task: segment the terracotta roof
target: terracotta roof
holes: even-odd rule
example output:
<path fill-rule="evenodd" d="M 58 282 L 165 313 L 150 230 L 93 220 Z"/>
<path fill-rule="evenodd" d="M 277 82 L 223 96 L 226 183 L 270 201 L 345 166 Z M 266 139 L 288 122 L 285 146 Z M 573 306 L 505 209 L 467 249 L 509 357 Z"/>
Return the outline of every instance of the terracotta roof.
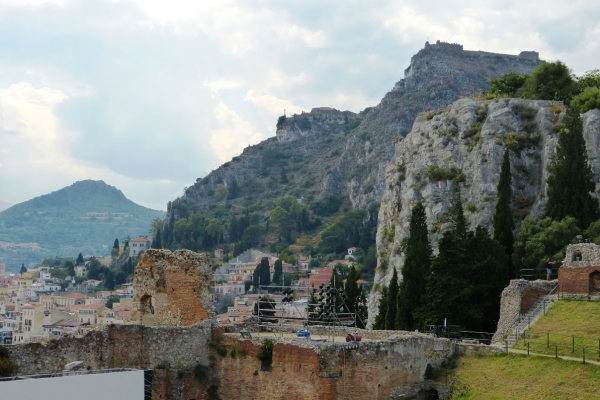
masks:
<path fill-rule="evenodd" d="M 67 298 L 82 299 L 86 299 L 89 297 L 85 295 L 80 293 L 72 293 L 74 294 L 69 294 L 61 297 Z"/>
<path fill-rule="evenodd" d="M 147 237 L 137 237 L 139 238 L 131 239 L 130 238 L 130 242 L 145 242 L 149 241 Z"/>

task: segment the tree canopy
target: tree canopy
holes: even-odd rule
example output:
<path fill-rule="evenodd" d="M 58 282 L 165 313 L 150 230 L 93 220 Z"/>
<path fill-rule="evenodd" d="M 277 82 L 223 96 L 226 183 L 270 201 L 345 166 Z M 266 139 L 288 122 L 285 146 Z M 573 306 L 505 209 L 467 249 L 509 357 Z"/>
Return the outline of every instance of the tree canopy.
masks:
<path fill-rule="evenodd" d="M 569 107 L 563 120 L 564 128 L 559 132 L 555 155 L 549 169 L 550 173 L 547 181 L 548 185 L 548 199 L 544 215 L 558 221 L 568 216 L 574 217 L 577 221 L 579 227 L 583 229 L 599 217 L 598 200 L 590 195 L 595 189 L 594 175 L 588 161 L 585 139 L 583 135 L 583 125 L 578 111 L 574 108 Z"/>

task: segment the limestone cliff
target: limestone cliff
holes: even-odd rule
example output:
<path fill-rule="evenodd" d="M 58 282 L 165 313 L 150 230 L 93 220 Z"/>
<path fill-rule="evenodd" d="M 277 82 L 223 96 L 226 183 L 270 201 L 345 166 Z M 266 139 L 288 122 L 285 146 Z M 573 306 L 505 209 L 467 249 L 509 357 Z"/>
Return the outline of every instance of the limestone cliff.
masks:
<path fill-rule="evenodd" d="M 369 308 L 370 322 L 377 313 L 381 286 L 388 285 L 395 268 L 401 274 L 403 262 L 402 240 L 407 236 L 411 209 L 420 200 L 425 206 L 431 241 L 434 249 L 441 232 L 449 226 L 447 216 L 451 201 L 451 179 L 461 181 L 461 191 L 466 216 L 471 228 L 481 225 L 492 231 L 492 218 L 497 198 L 497 185 L 504 151 L 507 146 L 511 149 L 511 167 L 515 216 L 520 220 L 529 215 L 536 217 L 542 216 L 546 202 L 548 167 L 553 156 L 564 110 L 562 104 L 545 101 L 510 99 L 483 101 L 461 99 L 445 109 L 419 115 L 407 137 L 396 144 L 396 155 L 386 170 L 385 189 L 380 210 L 377 236 L 378 264 Z M 582 116 L 589 160 L 597 181 L 600 177 L 600 110 L 592 110 Z"/>
<path fill-rule="evenodd" d="M 324 187 L 324 192 L 334 194 L 343 193 L 347 195 L 355 208 L 366 208 L 372 201 L 381 201 L 385 188 L 385 171 L 388 164 L 395 156 L 395 143 L 409 132 L 415 118 L 419 112 L 445 107 L 461 97 L 473 96 L 488 90 L 490 79 L 509 72 L 528 74 L 541 62 L 536 52 L 523 52 L 518 55 L 510 55 L 476 51 L 464 51 L 462 45 L 439 42 L 434 44 L 426 43 L 424 48 L 411 58 L 410 66 L 404 71 L 405 77 L 394 85 L 377 106 L 363 111 L 363 120 L 350 136 L 345 144 L 343 152 L 336 165 L 327 176 Z"/>
<path fill-rule="evenodd" d="M 425 47 L 412 57 L 409 66 L 404 72 L 405 77 L 394 86 L 375 107 L 370 107 L 357 114 L 347 111 L 340 111 L 327 107 L 320 107 L 278 121 L 276 136 L 244 150 L 242 154 L 234 158 L 184 190 L 184 195 L 169 203 L 166 222 L 170 225 L 196 211 L 206 216 L 214 214 L 215 204 L 224 203 L 222 198 L 218 198 L 218 188 L 221 184 L 230 185 L 235 178 L 240 187 L 240 196 L 233 206 L 241 209 L 245 201 L 251 200 L 257 211 L 268 215 L 270 200 L 283 195 L 291 195 L 308 204 L 324 195 L 329 194 L 348 199 L 354 208 L 365 208 L 372 202 L 380 202 L 385 188 L 385 169 L 395 154 L 395 142 L 408 133 L 418 112 L 442 108 L 462 97 L 474 95 L 487 90 L 490 79 L 509 72 L 529 73 L 542 62 L 535 52 L 522 52 L 519 56 L 462 50 L 462 46 L 437 42 L 433 44 L 426 43 Z"/>

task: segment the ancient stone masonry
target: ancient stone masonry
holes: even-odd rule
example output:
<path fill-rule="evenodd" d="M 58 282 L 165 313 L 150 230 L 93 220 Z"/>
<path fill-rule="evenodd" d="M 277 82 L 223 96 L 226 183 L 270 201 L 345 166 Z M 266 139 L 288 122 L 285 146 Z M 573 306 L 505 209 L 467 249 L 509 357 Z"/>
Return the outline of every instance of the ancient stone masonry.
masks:
<path fill-rule="evenodd" d="M 237 349 L 236 356 L 216 357 L 215 371 L 219 371 L 219 394 L 222 399 L 304 399 L 329 400 L 346 398 L 357 399 L 422 398 L 417 393 L 438 392 L 442 390 L 423 379 L 427 366 L 438 367 L 457 350 L 455 345 L 447 339 L 440 339 L 427 335 L 408 332 L 388 331 L 386 340 L 346 344 L 316 342 L 294 339 L 275 339 L 271 371 L 261 371 L 261 363 L 257 358 L 262 338 L 255 337 L 251 340 L 234 339 L 230 336 L 223 336 L 220 340 L 230 356 L 232 347 Z"/>
<path fill-rule="evenodd" d="M 179 250 L 175 251 L 150 249 L 142 255 L 134 271 L 134 297 L 133 301 L 134 311 L 132 319 L 149 326 L 187 326 L 201 322 L 207 319 L 212 308 L 210 301 L 210 284 L 212 280 L 212 271 L 208 255 L 204 253 L 199 254 L 188 250 Z"/>
<path fill-rule="evenodd" d="M 600 246 L 590 243 L 582 243 L 567 246 L 565 258 L 561 266 L 558 271 L 558 279 L 561 293 L 580 295 L 592 295 L 596 296 L 600 294 Z"/>
<path fill-rule="evenodd" d="M 514 327 L 513 324 L 516 319 L 527 312 L 539 297 L 549 294 L 557 285 L 557 280 L 547 281 L 542 280 L 530 281 L 519 279 L 511 280 L 509 285 L 503 291 L 501 295 L 500 314 L 497 330 L 492 342 L 498 341 L 505 333 L 510 328 Z"/>
<path fill-rule="evenodd" d="M 378 263 L 369 305 L 369 322 L 373 321 L 378 309 L 380 287 L 388 285 L 395 268 L 401 274 L 404 258 L 402 243 L 408 232 L 411 209 L 419 200 L 424 204 L 432 244 L 435 248 L 442 233 L 451 225 L 448 214 L 452 199 L 451 188 L 454 180 L 459 180 L 466 217 L 472 230 L 480 224 L 493 234 L 492 221 L 498 194 L 497 187 L 504 152 L 507 147 L 511 150 L 511 169 L 515 211 L 518 217 L 518 223 L 528 215 L 538 219 L 543 215 L 547 198 L 548 168 L 554 155 L 560 121 L 565 112 L 562 103 L 538 100 L 504 99 L 478 101 L 462 98 L 447 108 L 422 114 L 416 119 L 412 130 L 405 139 L 396 144 L 396 156 L 386 171 L 386 189 L 379 210 L 377 240 Z M 582 115 L 589 162 L 594 173 L 596 182 L 600 182 L 600 110 L 592 110 Z"/>
<path fill-rule="evenodd" d="M 9 357 L 18 367 L 18 374 L 22 375 L 61 372 L 68 363 L 75 361 L 83 361 L 84 367 L 89 369 L 126 368 L 152 369 L 161 364 L 166 364 L 186 366 L 191 368 L 197 364 L 209 365 L 208 343 L 211 339 L 211 332 L 214 322 L 209 320 L 191 327 L 169 328 L 145 327 L 141 325 L 108 325 L 101 331 L 92 331 L 82 338 L 69 337 L 53 340 L 46 344 L 33 343 L 4 346 L 9 350 Z"/>

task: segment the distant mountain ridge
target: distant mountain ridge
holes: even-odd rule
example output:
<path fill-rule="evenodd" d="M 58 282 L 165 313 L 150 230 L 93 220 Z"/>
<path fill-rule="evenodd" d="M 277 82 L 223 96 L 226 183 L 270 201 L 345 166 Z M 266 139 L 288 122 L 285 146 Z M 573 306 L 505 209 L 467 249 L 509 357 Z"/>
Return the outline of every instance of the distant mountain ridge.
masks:
<path fill-rule="evenodd" d="M 381 201 L 385 190 L 385 170 L 395 155 L 396 145 L 411 129 L 418 113 L 446 107 L 462 97 L 468 97 L 487 91 L 492 78 L 511 72 L 528 75 L 537 66 L 543 63 L 536 52 L 525 51 L 515 55 L 463 50 L 463 45 L 439 42 L 428 44 L 411 58 L 410 64 L 404 71 L 404 76 L 383 98 L 379 104 L 357 113 L 336 110 L 328 107 L 319 107 L 297 115 L 281 117 L 277 123 L 276 138 L 270 138 L 256 145 L 247 147 L 243 152 L 184 190 L 184 195 L 168 203 L 166 224 L 170 225 L 194 213 L 220 218 L 227 224 L 228 215 L 246 210 L 255 211 L 266 217 L 273 199 L 285 195 L 292 195 L 309 206 L 327 194 L 347 200 L 354 209 L 366 209 L 371 203 Z M 234 182 L 240 186 L 239 196 L 229 204 L 217 197 L 219 184 L 229 186 Z"/>
<path fill-rule="evenodd" d="M 143 207 L 126 198 L 120 190 L 101 181 L 83 180 L 54 192 L 20 203 L 0 212 L 0 262 L 6 263 L 8 268 L 13 269 L 23 263 L 27 264 L 41 261 L 44 257 L 65 256 L 75 256 L 79 253 L 100 255 L 109 252 L 115 238 L 146 234 L 151 222 L 154 217 L 164 218 L 164 212 Z"/>

